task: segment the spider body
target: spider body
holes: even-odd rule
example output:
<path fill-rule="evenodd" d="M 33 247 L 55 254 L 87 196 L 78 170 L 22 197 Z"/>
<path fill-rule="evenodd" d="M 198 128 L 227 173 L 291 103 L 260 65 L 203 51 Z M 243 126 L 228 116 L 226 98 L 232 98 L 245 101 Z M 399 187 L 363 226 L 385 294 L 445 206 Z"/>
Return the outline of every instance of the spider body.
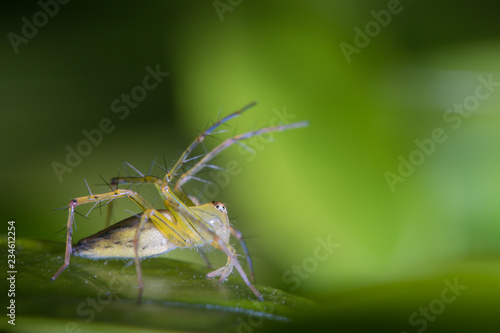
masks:
<path fill-rule="evenodd" d="M 224 204 L 215 201 L 208 204 L 190 207 L 190 210 L 195 214 L 204 218 L 208 225 L 209 232 L 202 230 L 197 230 L 199 235 L 204 236 L 197 239 L 191 238 L 182 243 L 177 242 L 166 234 L 153 223 L 145 223 L 140 236 L 138 247 L 138 257 L 143 258 L 155 256 L 167 253 L 172 250 L 179 248 L 194 247 L 202 247 L 213 241 L 212 237 L 213 233 L 217 234 L 224 243 L 228 243 L 230 234 L 230 225 Z M 135 257 L 133 242 L 134 237 L 140 223 L 140 218 L 136 216 L 131 216 L 95 234 L 80 240 L 72 249 L 72 255 L 77 256 L 95 259 L 116 258 L 130 259 Z M 174 216 L 167 210 L 158 210 L 158 213 L 162 215 L 167 221 L 174 222 Z"/>

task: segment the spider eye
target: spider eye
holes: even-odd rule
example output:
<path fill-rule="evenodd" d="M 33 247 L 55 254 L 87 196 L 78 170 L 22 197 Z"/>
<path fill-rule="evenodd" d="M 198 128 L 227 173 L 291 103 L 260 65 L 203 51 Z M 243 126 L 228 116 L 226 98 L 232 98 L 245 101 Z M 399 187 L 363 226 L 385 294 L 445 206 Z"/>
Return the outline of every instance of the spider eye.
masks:
<path fill-rule="evenodd" d="M 226 208 L 223 204 L 219 202 L 213 201 L 212 204 L 213 204 L 215 208 L 224 213 L 226 213 Z"/>

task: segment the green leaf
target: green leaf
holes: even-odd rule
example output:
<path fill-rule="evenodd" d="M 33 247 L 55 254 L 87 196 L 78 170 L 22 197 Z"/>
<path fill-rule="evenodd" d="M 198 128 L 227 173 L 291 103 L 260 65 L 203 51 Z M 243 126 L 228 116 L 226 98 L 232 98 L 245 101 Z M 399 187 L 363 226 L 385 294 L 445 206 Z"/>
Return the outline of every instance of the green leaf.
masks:
<path fill-rule="evenodd" d="M 269 287 L 257 285 L 265 300 L 260 302 L 243 282 L 234 275 L 219 285 L 216 279 L 208 279 L 204 276 L 211 270 L 202 266 L 161 257 L 145 259 L 141 262 L 145 287 L 142 304 L 137 304 L 138 287 L 134 264 L 129 260 L 97 260 L 75 257 L 71 257 L 71 265 L 53 282 L 50 278 L 63 263 L 65 244 L 39 240 L 19 239 L 16 243 L 15 291 L 16 331 L 30 332 L 144 332 L 161 330 L 165 331 L 239 331 L 276 322 L 290 322 L 298 314 L 315 307 L 312 301 Z M 0 241 L 2 257 L 7 258 L 7 241 L 3 236 Z M 15 328 L 2 320 L 0 328 Z M 9 280 L 3 279 L 7 283 L 5 291 L 9 289 Z"/>

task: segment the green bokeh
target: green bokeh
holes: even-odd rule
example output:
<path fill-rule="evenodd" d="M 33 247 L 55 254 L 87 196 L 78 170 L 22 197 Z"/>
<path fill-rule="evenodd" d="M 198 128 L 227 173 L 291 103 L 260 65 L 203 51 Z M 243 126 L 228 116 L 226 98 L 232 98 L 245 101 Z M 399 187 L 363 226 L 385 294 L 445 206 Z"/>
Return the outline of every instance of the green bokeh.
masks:
<path fill-rule="evenodd" d="M 485 1 L 481 6 L 464 1 L 401 1 L 400 10 L 347 60 L 341 49 L 342 43 L 355 44 L 357 26 L 362 30 L 374 20 L 373 13 L 387 8 L 388 1 L 355 2 L 337 1 L 243 1 L 224 13 L 222 22 L 212 2 L 168 1 L 85 3 L 74 1 L 60 7 L 59 12 L 15 53 L 7 37 L 8 32 L 21 33 L 23 15 L 31 19 L 40 8 L 36 2 L 6 6 L 2 13 L 0 100 L 1 170 L 3 190 L 0 210 L 4 220 L 15 219 L 18 236 L 63 241 L 66 212 L 51 209 L 66 206 L 70 198 L 88 194 L 84 178 L 95 192 L 104 192 L 103 180 L 125 173 L 124 160 L 146 173 L 153 159 L 171 166 L 176 157 L 210 121 L 257 100 L 258 105 L 230 123 L 224 136 L 271 124 L 277 113 L 289 114 L 288 122 L 310 120 L 310 127 L 273 135 L 273 142 L 254 140 L 247 144 L 256 150 L 255 157 L 240 147 L 233 147 L 215 162 L 222 167 L 236 160 L 239 172 L 205 197 L 225 202 L 236 225 L 248 238 L 259 282 L 316 300 L 337 318 L 353 305 L 342 306 L 352 292 L 356 301 L 364 290 L 385 305 L 376 286 L 394 286 L 383 290 L 398 295 L 415 284 L 430 292 L 419 298 L 410 292 L 400 300 L 406 310 L 394 314 L 402 324 L 392 330 L 417 331 L 406 319 L 415 311 L 439 296 L 443 279 L 473 275 L 466 292 L 477 297 L 468 304 L 481 304 L 486 281 L 499 283 L 500 187 L 500 86 L 493 86 L 491 93 L 469 114 L 452 113 L 453 123 L 443 117 L 455 105 L 473 101 L 481 76 L 500 83 L 500 46 L 497 2 Z M 96 129 L 103 118 L 110 118 L 115 128 L 60 182 L 52 167 L 54 161 L 65 163 L 67 145 L 74 148 L 85 138 L 81 131 Z M 171 73 L 123 120 L 111 110 L 113 101 L 142 83 L 147 66 Z M 426 143 L 429 151 L 404 181 L 395 184 L 392 192 L 385 172 L 398 173 L 401 158 L 420 157 L 417 141 Z M 103 228 L 105 210 L 94 210 L 87 220 L 78 217 L 77 240 Z M 338 244 L 323 262 L 316 259 L 320 238 Z M 121 201 L 115 212 L 116 220 L 129 215 L 134 206 Z M 445 138 L 431 147 L 428 141 L 435 129 L 442 129 Z M 283 276 L 300 277 L 293 270 L 304 265 L 306 270 L 295 283 Z M 187 250 L 171 257 L 200 260 Z M 208 139 L 207 149 L 220 141 Z M 155 196 L 143 188 L 149 198 Z"/>

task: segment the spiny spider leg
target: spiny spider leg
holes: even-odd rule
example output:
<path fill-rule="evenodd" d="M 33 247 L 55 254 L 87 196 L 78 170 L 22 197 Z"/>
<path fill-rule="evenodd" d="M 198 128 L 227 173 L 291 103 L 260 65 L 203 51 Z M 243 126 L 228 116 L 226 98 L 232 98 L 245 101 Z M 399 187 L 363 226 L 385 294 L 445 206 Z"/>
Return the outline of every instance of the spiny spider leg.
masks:
<path fill-rule="evenodd" d="M 307 127 L 309 122 L 298 122 L 289 124 L 263 128 L 258 130 L 250 131 L 233 137 L 226 140 L 217 146 L 211 151 L 207 154 L 191 168 L 186 172 L 180 176 L 176 183 L 174 188 L 176 191 L 180 191 L 183 184 L 184 184 L 188 181 L 201 169 L 206 166 L 208 162 L 212 159 L 218 154 L 229 147 L 233 144 L 239 141 L 248 139 L 252 137 L 271 132 L 284 131 L 290 129 L 296 128 Z"/>
<path fill-rule="evenodd" d="M 173 167 L 166 175 L 164 179 L 167 183 L 171 181 L 179 168 L 186 162 L 186 159 L 193 150 L 196 147 L 202 142 L 203 142 L 206 136 L 211 134 L 217 127 L 226 122 L 238 116 L 242 113 L 257 104 L 253 102 L 239 110 L 231 114 L 216 122 L 210 127 L 203 132 L 199 134 L 196 138 L 186 150 L 182 154 L 177 161 Z"/>

